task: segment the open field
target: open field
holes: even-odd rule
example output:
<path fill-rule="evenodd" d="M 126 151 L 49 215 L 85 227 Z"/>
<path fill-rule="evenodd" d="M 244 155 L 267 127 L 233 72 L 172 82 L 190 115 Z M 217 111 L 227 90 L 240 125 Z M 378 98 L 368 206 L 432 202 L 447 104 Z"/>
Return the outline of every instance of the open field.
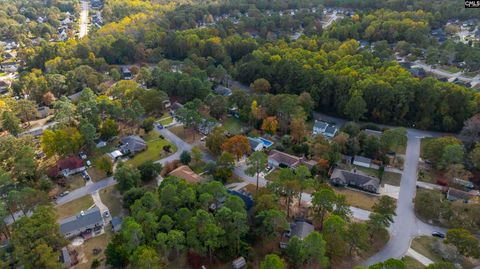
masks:
<path fill-rule="evenodd" d="M 55 207 L 59 219 L 61 219 L 72 216 L 77 215 L 77 214 L 81 212 L 79 211 L 86 210 L 91 207 L 94 203 L 92 197 L 89 195 L 85 195 L 85 196 L 62 205 Z"/>

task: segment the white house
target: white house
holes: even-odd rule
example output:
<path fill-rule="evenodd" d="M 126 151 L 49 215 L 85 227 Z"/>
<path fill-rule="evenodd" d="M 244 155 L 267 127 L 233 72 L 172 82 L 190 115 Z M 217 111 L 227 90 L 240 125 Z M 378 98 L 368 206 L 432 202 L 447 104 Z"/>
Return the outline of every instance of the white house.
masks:
<path fill-rule="evenodd" d="M 354 159 L 353 164 L 356 165 L 363 167 L 370 168 L 371 166 L 371 161 L 373 161 L 369 158 L 368 158 L 361 156 L 355 156 Z"/>
<path fill-rule="evenodd" d="M 326 137 L 331 138 L 332 138 L 337 134 L 338 130 L 336 127 L 325 122 L 319 121 L 315 121 L 312 132 L 314 136 L 320 134 Z"/>

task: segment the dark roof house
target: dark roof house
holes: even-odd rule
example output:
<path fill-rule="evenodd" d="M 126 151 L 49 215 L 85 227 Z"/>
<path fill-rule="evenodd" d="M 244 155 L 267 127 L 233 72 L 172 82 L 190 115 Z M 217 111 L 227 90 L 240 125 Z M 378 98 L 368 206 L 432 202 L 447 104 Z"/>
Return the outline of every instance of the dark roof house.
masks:
<path fill-rule="evenodd" d="M 335 169 L 332 174 L 330 178 L 333 185 L 338 186 L 348 186 L 365 191 L 374 193 L 378 193 L 378 190 L 380 186 L 380 180 L 377 178 L 362 174 L 354 170 L 353 172 L 348 171 L 339 169 Z"/>
<path fill-rule="evenodd" d="M 281 166 L 293 168 L 298 166 L 299 165 L 304 165 L 308 167 L 310 169 L 317 164 L 316 163 L 316 162 L 312 160 L 308 160 L 304 157 L 299 157 L 292 155 L 276 150 L 272 150 L 269 156 L 268 157 L 268 161 L 269 165 L 276 167 L 283 167 Z"/>
<path fill-rule="evenodd" d="M 122 145 L 121 148 L 122 150 L 127 152 L 131 154 L 136 154 L 145 150 L 146 150 L 147 146 L 146 142 L 140 137 L 136 135 L 130 135 L 132 136 L 123 137 L 121 140 Z"/>
<path fill-rule="evenodd" d="M 452 188 L 449 188 L 447 192 L 447 199 L 451 201 L 455 201 L 460 200 L 466 203 L 469 203 L 473 201 L 477 196 L 472 193 L 467 192 L 460 190 Z"/>
<path fill-rule="evenodd" d="M 80 157 L 76 156 L 71 156 L 64 159 L 57 161 L 56 170 L 56 174 L 60 173 L 64 176 L 66 177 L 83 171 L 87 168 L 84 166 L 84 162 Z"/>
<path fill-rule="evenodd" d="M 363 167 L 365 167 L 369 168 L 371 165 L 372 160 L 369 158 L 357 155 L 353 157 L 355 158 L 354 159 L 353 164 L 356 165 Z"/>
<path fill-rule="evenodd" d="M 88 231 L 90 229 L 99 228 L 103 227 L 103 218 L 98 207 L 93 208 L 88 210 L 77 215 L 66 218 L 59 221 L 61 233 L 68 238 L 76 236 Z"/>
<path fill-rule="evenodd" d="M 219 95 L 225 96 L 229 96 L 232 95 L 232 90 L 226 87 L 219 85 L 218 85 L 214 88 L 214 92 Z"/>
<path fill-rule="evenodd" d="M 314 226 L 306 221 L 302 220 L 298 220 L 291 224 L 291 237 L 296 236 L 301 239 L 303 240 L 305 238 L 311 233 L 314 231 Z"/>

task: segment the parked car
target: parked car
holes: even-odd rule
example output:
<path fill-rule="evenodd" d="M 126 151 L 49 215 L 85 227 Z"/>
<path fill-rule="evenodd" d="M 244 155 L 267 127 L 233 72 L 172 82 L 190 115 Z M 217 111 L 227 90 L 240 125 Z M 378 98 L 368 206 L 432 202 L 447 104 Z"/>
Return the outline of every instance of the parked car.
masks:
<path fill-rule="evenodd" d="M 71 192 L 67 191 L 65 191 L 61 193 L 58 195 L 61 197 L 63 197 L 69 194 Z"/>
<path fill-rule="evenodd" d="M 436 231 L 432 233 L 432 236 L 440 238 L 443 238 L 441 239 L 445 238 L 445 234 L 441 232 Z"/>
<path fill-rule="evenodd" d="M 82 177 L 87 181 L 89 181 L 91 179 L 87 172 L 85 171 L 82 172 Z"/>
<path fill-rule="evenodd" d="M 105 218 L 108 218 L 110 215 L 108 210 L 104 211 L 103 215 L 104 215 Z"/>

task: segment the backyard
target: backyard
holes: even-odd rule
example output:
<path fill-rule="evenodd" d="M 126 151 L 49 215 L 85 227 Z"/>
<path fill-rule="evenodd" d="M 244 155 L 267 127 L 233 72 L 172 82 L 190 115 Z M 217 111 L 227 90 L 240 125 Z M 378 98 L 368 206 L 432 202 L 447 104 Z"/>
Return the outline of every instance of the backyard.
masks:
<path fill-rule="evenodd" d="M 153 131 L 146 135 L 145 135 L 144 139 L 147 145 L 147 149 L 144 151 L 136 155 L 131 159 L 126 162 L 136 167 L 147 161 L 155 161 L 166 157 L 172 154 L 176 151 L 176 147 L 171 143 L 168 140 L 160 138 L 158 134 L 154 131 Z M 170 145 L 170 152 L 165 152 L 163 147 L 168 145 Z"/>
<path fill-rule="evenodd" d="M 236 135 L 241 133 L 242 125 L 240 120 L 234 117 L 229 117 L 222 124 L 226 131 L 227 131 L 231 134 Z"/>
<path fill-rule="evenodd" d="M 56 207 L 55 208 L 57 212 L 58 219 L 62 219 L 68 217 L 76 215 L 82 211 L 82 210 L 86 210 L 93 206 L 94 204 L 92 197 L 89 195 L 85 195 L 85 196 Z"/>
<path fill-rule="evenodd" d="M 100 261 L 100 266 L 97 268 L 107 268 L 104 262 L 105 258 L 104 252 L 110 240 L 111 236 L 109 232 L 105 232 L 104 234 L 91 238 L 86 241 L 82 245 L 75 248 L 79 254 L 79 264 L 76 265 L 75 268 L 80 269 L 88 269 L 93 268 L 91 265 L 93 260 L 96 259 Z M 100 249 L 100 253 L 94 255 L 94 249 Z"/>

